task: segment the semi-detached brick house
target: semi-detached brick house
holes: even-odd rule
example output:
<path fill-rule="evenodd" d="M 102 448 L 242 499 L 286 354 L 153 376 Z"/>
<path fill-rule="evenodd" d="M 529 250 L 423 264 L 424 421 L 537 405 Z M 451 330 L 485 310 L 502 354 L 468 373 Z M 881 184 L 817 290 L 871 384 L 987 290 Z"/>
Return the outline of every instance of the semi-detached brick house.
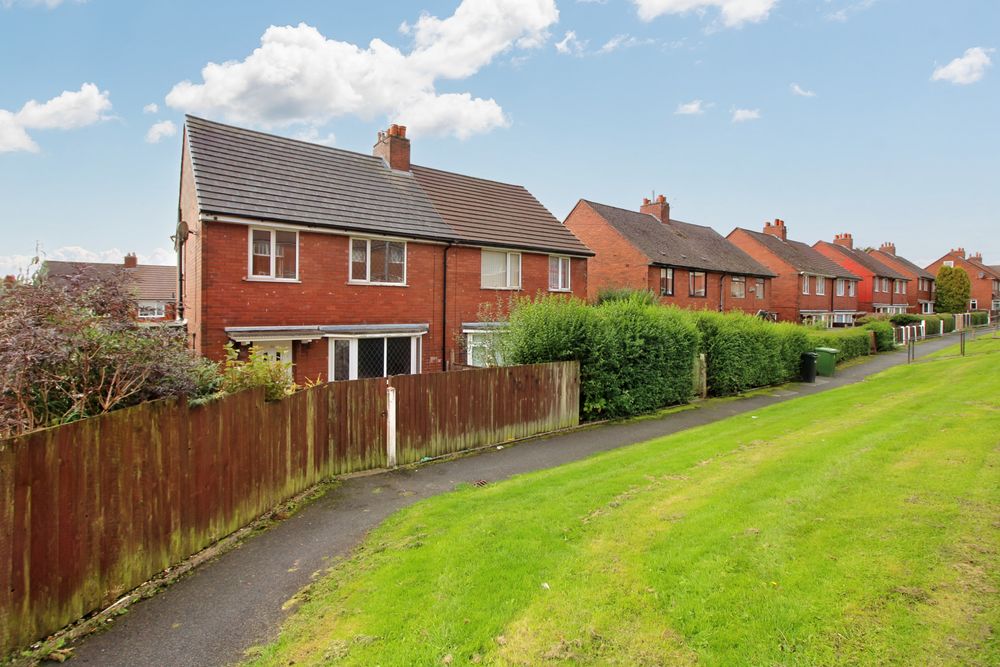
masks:
<path fill-rule="evenodd" d="M 662 194 L 655 201 L 645 200 L 638 212 L 581 199 L 566 218 L 565 225 L 595 253 L 588 267 L 588 296 L 593 299 L 603 289 L 625 287 L 650 290 L 659 295 L 662 303 L 695 309 L 738 310 L 752 313 L 769 312 L 771 299 L 770 279 L 774 274 L 712 229 L 676 220 L 670 218 L 670 206 Z"/>
<path fill-rule="evenodd" d="M 910 313 L 929 314 L 934 313 L 935 288 L 935 275 L 896 253 L 896 246 L 890 242 L 885 242 L 876 250 L 871 248 L 867 252 L 884 264 L 909 278 L 908 302 Z"/>
<path fill-rule="evenodd" d="M 861 277 L 858 287 L 858 306 L 860 310 L 872 313 L 897 314 L 907 312 L 909 305 L 908 297 L 909 285 L 909 278 L 865 252 L 853 247 L 853 236 L 849 233 L 836 234 L 833 244 L 822 240 L 813 245 L 815 249 L 838 264 Z"/>
<path fill-rule="evenodd" d="M 58 281 L 68 281 L 77 276 L 85 277 L 89 275 L 97 277 L 119 275 L 123 276 L 134 290 L 136 319 L 143 323 L 174 324 L 178 297 L 178 274 L 176 266 L 139 264 L 135 253 L 126 254 L 121 264 L 91 262 L 46 260 L 41 268 L 42 272 L 47 278 Z"/>
<path fill-rule="evenodd" d="M 481 306 L 498 304 L 502 310 L 513 296 L 550 292 L 586 295 L 586 261 L 591 252 L 522 187 L 412 165 L 404 126 L 380 133 L 372 156 L 270 135 L 188 116 L 183 139 L 178 235 L 183 300 L 182 309 L 192 347 L 209 358 L 221 359 L 227 341 L 257 348 L 293 364 L 295 380 L 348 379 L 441 370 L 461 359 L 467 340 L 481 330 L 477 322 Z"/>
<path fill-rule="evenodd" d="M 969 302 L 967 306 L 969 311 L 988 310 L 1000 316 L 1000 266 L 985 265 L 981 253 L 976 253 L 967 255 L 965 249 L 960 247 L 951 251 L 925 268 L 936 276 L 942 266 L 949 266 L 962 269 L 968 274 L 971 286 Z"/>
<path fill-rule="evenodd" d="M 777 219 L 774 223 L 766 222 L 762 233 L 736 227 L 726 238 L 777 275 L 772 280 L 771 307 L 781 321 L 810 323 L 823 322 L 833 326 L 850 326 L 861 312 L 858 308 L 857 283 L 860 277 L 824 256 L 806 244 L 787 239 L 787 227 L 783 220 Z"/>

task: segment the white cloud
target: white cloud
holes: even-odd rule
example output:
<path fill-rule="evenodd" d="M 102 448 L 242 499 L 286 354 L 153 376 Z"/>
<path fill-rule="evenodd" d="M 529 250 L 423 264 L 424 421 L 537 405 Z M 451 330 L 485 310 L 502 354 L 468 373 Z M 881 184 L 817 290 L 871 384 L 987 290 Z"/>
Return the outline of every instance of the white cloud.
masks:
<path fill-rule="evenodd" d="M 301 141 L 330 146 L 334 146 L 336 142 L 336 138 L 334 133 L 321 134 L 317 128 L 313 127 L 309 127 L 291 137 Z"/>
<path fill-rule="evenodd" d="M 993 48 L 974 47 L 966 50 L 962 56 L 953 60 L 946 65 L 935 68 L 931 77 L 931 81 L 946 81 L 959 85 L 966 85 L 977 82 L 982 79 L 986 71 L 992 64 L 990 54 L 994 52 Z"/>
<path fill-rule="evenodd" d="M 804 89 L 796 83 L 792 83 L 790 87 L 793 94 L 797 96 L 806 97 L 816 97 L 816 92 Z"/>
<path fill-rule="evenodd" d="M 777 4 L 779 0 L 631 0 L 636 6 L 640 20 L 650 21 L 664 14 L 681 14 L 692 12 L 703 14 L 710 8 L 716 8 L 720 13 L 721 21 L 725 27 L 738 27 L 747 22 L 755 23 L 765 20 L 771 11 Z"/>
<path fill-rule="evenodd" d="M 562 40 L 554 44 L 555 48 L 559 53 L 569 55 L 574 55 L 578 56 L 583 54 L 584 49 L 586 48 L 587 42 L 579 39 L 574 30 L 566 31 Z"/>
<path fill-rule="evenodd" d="M 846 5 L 836 10 L 826 14 L 826 19 L 831 21 L 840 22 L 846 22 L 852 15 L 866 10 L 873 6 L 877 0 L 860 0 Z M 828 4 L 831 0 L 827 0 Z"/>
<path fill-rule="evenodd" d="M 155 144 L 160 142 L 163 138 L 175 136 L 177 133 L 177 127 L 171 120 L 165 120 L 154 123 L 147 132 L 145 139 L 147 143 Z"/>
<path fill-rule="evenodd" d="M 734 109 L 732 116 L 732 123 L 739 123 L 759 119 L 761 116 L 759 109 Z"/>
<path fill-rule="evenodd" d="M 600 48 L 598 52 L 603 54 L 626 48 L 653 43 L 653 39 L 640 39 L 627 34 L 619 34 L 610 39 Z"/>
<path fill-rule="evenodd" d="M 98 251 L 94 251 L 78 246 L 64 246 L 49 252 L 42 252 L 41 260 L 95 262 L 121 264 L 126 253 L 116 248 Z M 32 265 L 33 255 L 27 254 L 14 254 L 12 255 L 0 255 L 0 278 L 7 275 L 31 275 L 38 267 Z M 175 250 L 164 248 L 156 248 L 148 253 L 138 253 L 139 264 L 171 265 L 175 264 L 177 256 Z"/>
<path fill-rule="evenodd" d="M 142 111 L 146 114 L 154 114 L 159 112 L 159 108 L 158 104 L 154 103 L 149 103 L 143 107 Z"/>
<path fill-rule="evenodd" d="M 0 152 L 26 151 L 37 152 L 39 147 L 28 134 L 26 130 L 73 129 L 90 125 L 109 118 L 106 113 L 112 108 L 108 91 L 101 91 L 94 83 L 84 83 L 79 91 L 65 91 L 58 96 L 42 103 L 31 99 L 16 113 L 0 109 Z"/>
<path fill-rule="evenodd" d="M 0 0 L 0 4 L 5 8 L 10 8 L 16 6 L 32 7 L 37 6 L 43 6 L 49 9 L 52 9 L 64 3 L 64 0 Z M 74 2 L 79 3 L 86 2 L 86 0 L 73 0 Z"/>
<path fill-rule="evenodd" d="M 704 113 L 706 106 L 702 100 L 698 99 L 689 102 L 680 104 L 675 111 L 675 115 L 700 115 Z"/>
<path fill-rule="evenodd" d="M 165 99 L 172 108 L 267 128 L 301 125 L 317 129 L 338 116 L 353 115 L 366 119 L 383 114 L 395 122 L 407 123 L 413 133 L 451 134 L 462 137 L 508 125 L 508 120 L 494 99 L 473 98 L 469 93 L 438 94 L 434 84 L 440 79 L 464 79 L 476 73 L 499 55 L 512 50 L 539 48 L 548 37 L 547 29 L 559 19 L 554 0 L 463 0 L 452 16 L 442 19 L 424 14 L 414 23 L 400 28 L 413 39 L 413 46 L 407 54 L 377 38 L 364 47 L 328 38 L 310 25 L 268 27 L 261 39 L 261 45 L 241 61 L 207 64 L 202 71 L 202 83 L 186 81 L 176 84 Z"/>

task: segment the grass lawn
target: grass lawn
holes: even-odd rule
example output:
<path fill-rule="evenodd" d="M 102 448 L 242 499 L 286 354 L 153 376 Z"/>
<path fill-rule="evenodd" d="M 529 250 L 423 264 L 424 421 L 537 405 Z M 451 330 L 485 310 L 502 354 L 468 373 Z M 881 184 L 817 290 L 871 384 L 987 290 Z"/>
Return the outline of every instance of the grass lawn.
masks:
<path fill-rule="evenodd" d="M 1000 354 L 1000 342 L 976 342 L 966 358 L 948 358 L 897 367 L 862 383 L 792 401 L 693 430 L 481 488 L 469 487 L 422 502 L 396 515 L 371 534 L 361 549 L 306 591 L 276 642 L 252 652 L 251 664 L 451 665 L 661 665 L 1000 664 Z"/>

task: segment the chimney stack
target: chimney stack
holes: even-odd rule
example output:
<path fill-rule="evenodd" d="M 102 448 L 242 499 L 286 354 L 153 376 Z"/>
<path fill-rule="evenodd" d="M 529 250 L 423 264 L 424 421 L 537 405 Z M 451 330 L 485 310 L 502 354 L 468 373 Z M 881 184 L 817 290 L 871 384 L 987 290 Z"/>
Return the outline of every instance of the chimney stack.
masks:
<path fill-rule="evenodd" d="M 137 257 L 134 252 L 129 254 L 125 255 L 123 264 L 126 269 L 132 269 L 137 267 Z"/>
<path fill-rule="evenodd" d="M 655 201 L 651 201 L 648 197 L 643 199 L 643 203 L 640 209 L 640 213 L 652 215 L 657 218 L 662 223 L 668 223 L 670 219 L 670 205 L 666 200 L 665 196 L 661 194 L 656 197 Z"/>
<path fill-rule="evenodd" d="M 977 252 L 973 254 L 970 254 L 969 259 L 977 262 L 982 263 L 982 256 L 981 252 Z"/>
<path fill-rule="evenodd" d="M 378 132 L 378 140 L 373 149 L 373 155 L 380 157 L 388 164 L 391 169 L 402 171 L 410 171 L 410 141 L 406 137 L 406 127 L 401 125 L 393 124 L 387 130 Z"/>
<path fill-rule="evenodd" d="M 896 248 L 894 244 L 890 242 L 885 242 L 880 246 L 879 250 L 887 254 L 894 256 L 896 255 Z"/>
<path fill-rule="evenodd" d="M 951 252 L 952 253 L 962 258 L 964 260 L 966 256 L 966 252 L 964 248 L 961 247 L 956 249 L 952 249 Z"/>
<path fill-rule="evenodd" d="M 766 222 L 763 231 L 765 234 L 769 234 L 777 237 L 783 240 L 787 240 L 787 229 L 783 220 L 779 219 L 775 219 L 774 223 Z"/>
<path fill-rule="evenodd" d="M 850 249 L 853 249 L 853 239 L 851 233 L 843 233 L 839 234 L 836 234 L 834 238 L 834 244 Z"/>

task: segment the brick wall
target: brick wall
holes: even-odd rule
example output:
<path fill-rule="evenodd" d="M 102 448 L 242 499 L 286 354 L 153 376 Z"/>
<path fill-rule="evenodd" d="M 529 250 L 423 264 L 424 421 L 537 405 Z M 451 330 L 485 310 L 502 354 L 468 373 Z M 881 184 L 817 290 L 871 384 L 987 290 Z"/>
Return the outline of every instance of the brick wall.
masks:
<path fill-rule="evenodd" d="M 579 201 L 565 221 L 566 227 L 594 252 L 595 256 L 589 259 L 587 295 L 592 301 L 603 289 L 627 287 L 635 289 L 644 289 L 649 287 L 649 274 L 650 270 L 648 258 L 638 250 L 584 201 Z"/>
<path fill-rule="evenodd" d="M 876 255 L 879 261 L 885 263 L 903 275 L 907 276 L 910 280 L 906 297 L 906 301 L 909 306 L 908 312 L 921 314 L 921 301 L 933 301 L 933 293 L 931 289 L 920 289 L 920 276 L 906 264 L 897 260 L 894 255 L 886 252 L 877 252 Z M 929 280 L 928 284 L 932 284 L 934 280 Z"/>
<path fill-rule="evenodd" d="M 800 319 L 799 315 L 801 292 L 800 276 L 794 267 L 772 253 L 743 230 L 736 228 L 727 236 L 728 240 L 776 274 L 770 281 L 770 311 L 777 313 L 779 320 L 798 323 Z M 804 305 L 806 309 L 812 305 Z"/>
<path fill-rule="evenodd" d="M 953 261 L 956 268 L 963 268 L 970 278 L 970 298 L 977 300 L 977 309 L 990 309 L 993 296 L 993 277 L 987 273 L 983 278 L 978 277 L 983 270 L 967 261 L 963 255 L 952 251 L 926 267 L 926 270 L 936 275 L 946 261 Z"/>

